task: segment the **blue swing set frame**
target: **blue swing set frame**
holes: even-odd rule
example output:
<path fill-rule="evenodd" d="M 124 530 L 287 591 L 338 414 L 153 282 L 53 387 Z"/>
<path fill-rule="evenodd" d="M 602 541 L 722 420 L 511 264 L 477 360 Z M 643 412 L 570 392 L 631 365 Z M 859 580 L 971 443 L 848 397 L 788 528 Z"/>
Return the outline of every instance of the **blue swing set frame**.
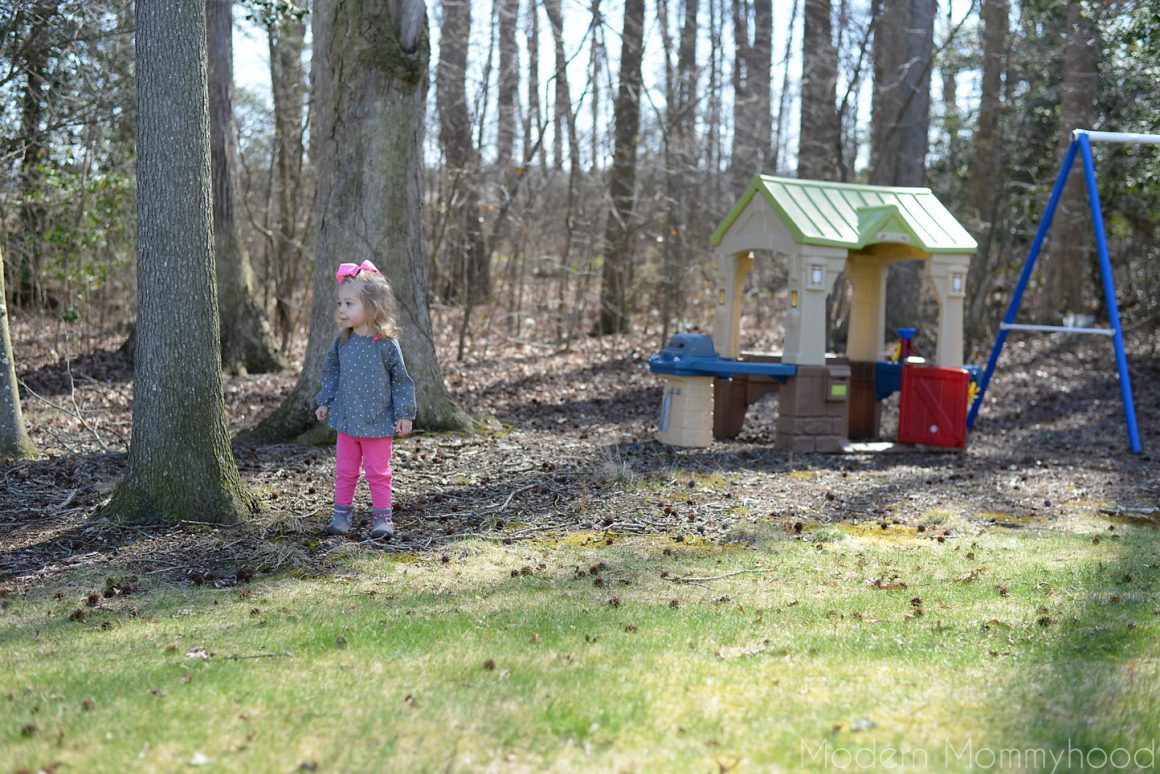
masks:
<path fill-rule="evenodd" d="M 967 427 L 973 427 L 1009 331 L 1018 330 L 1110 335 L 1113 341 L 1121 395 L 1130 449 L 1134 453 L 1141 453 L 1141 448 L 1110 259 L 1091 149 L 1091 141 L 1101 142 L 1160 145 L 1160 135 L 1102 132 L 1076 129 L 1062 164 L 1045 212 L 1038 228 L 1013 296 L 1002 323 L 967 418 Z M 1015 318 L 1035 264 L 1077 154 L 1081 156 L 1094 228 L 1106 306 L 1109 314 L 1110 329 L 1016 324 Z"/>

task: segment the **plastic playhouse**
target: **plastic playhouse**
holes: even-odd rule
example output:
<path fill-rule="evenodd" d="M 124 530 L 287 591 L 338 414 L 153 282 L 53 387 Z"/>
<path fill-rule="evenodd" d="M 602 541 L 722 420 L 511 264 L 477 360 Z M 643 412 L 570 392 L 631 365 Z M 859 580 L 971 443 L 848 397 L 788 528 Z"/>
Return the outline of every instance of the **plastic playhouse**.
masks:
<path fill-rule="evenodd" d="M 839 452 L 852 441 L 877 438 L 882 399 L 900 389 L 899 442 L 956 447 L 964 446 L 969 375 L 963 368 L 963 307 L 970 259 L 978 244 L 928 189 L 873 186 L 757 176 L 711 238 L 719 275 L 713 335 L 677 334 L 648 364 L 666 382 L 658 427 L 661 442 L 674 446 L 706 447 L 715 439 L 732 439 L 742 430 L 748 406 L 772 391 L 780 394 L 776 446 L 799 452 Z M 890 262 L 921 259 L 937 292 L 940 309 L 937 331 L 937 351 L 932 366 L 906 365 L 907 358 L 886 359 L 886 272 Z M 788 261 L 788 300 L 783 353 L 742 352 L 740 346 L 741 297 L 745 279 L 755 262 L 754 251 L 767 251 Z M 853 290 L 846 356 L 826 355 L 825 301 L 837 277 L 843 271 Z"/>

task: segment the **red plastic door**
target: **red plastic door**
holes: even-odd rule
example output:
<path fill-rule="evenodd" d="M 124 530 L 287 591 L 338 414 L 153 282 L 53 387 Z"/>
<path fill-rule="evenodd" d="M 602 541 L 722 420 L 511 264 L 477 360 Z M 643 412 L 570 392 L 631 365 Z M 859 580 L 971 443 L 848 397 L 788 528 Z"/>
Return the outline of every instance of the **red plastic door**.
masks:
<path fill-rule="evenodd" d="M 967 404 L 969 376 L 966 370 L 916 366 L 907 366 L 902 369 L 898 442 L 903 443 L 958 448 L 965 448 Z"/>

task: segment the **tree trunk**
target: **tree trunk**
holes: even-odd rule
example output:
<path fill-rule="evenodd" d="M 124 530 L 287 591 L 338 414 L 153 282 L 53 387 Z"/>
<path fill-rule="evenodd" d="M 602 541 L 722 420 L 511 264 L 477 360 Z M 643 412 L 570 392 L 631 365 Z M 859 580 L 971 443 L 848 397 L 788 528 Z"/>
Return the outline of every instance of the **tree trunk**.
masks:
<path fill-rule="evenodd" d="M 530 162 L 533 155 L 529 149 L 537 148 L 541 168 L 547 168 L 546 149 L 542 141 L 543 132 L 542 127 L 543 123 L 541 105 L 538 46 L 539 38 L 539 14 L 537 0 L 528 0 L 527 12 L 528 16 L 528 25 L 526 46 L 528 53 L 528 103 L 527 120 L 524 131 L 524 157 Z"/>
<path fill-rule="evenodd" d="M 21 100 L 21 139 L 19 224 L 17 228 L 13 299 L 14 305 L 20 308 L 47 308 L 48 300 L 41 279 L 46 212 L 39 191 L 42 167 L 48 158 L 47 139 L 41 125 L 45 107 L 45 85 L 49 58 L 56 55 L 51 39 L 51 19 L 57 12 L 56 3 L 48 3 L 23 11 L 31 17 L 28 40 L 19 47 L 26 81 Z"/>
<path fill-rule="evenodd" d="M 667 118 L 666 189 L 666 211 L 664 241 L 665 268 L 663 277 L 662 322 L 662 339 L 667 340 L 671 324 L 684 307 L 685 276 L 691 261 L 689 235 L 693 219 L 690 209 L 690 197 L 695 187 L 697 170 L 694 146 L 698 73 L 696 57 L 696 42 L 699 6 L 698 0 L 684 0 L 684 20 L 679 39 L 674 83 L 668 94 Z"/>
<path fill-rule="evenodd" d="M 994 223 L 1003 189 L 1000 136 L 1000 112 L 1002 99 L 1003 75 L 1007 65 L 1008 17 L 1008 0 L 983 0 L 981 11 L 983 46 L 982 81 L 979 111 L 974 135 L 972 159 L 966 194 L 966 225 L 979 243 L 979 249 L 972 259 L 968 282 L 969 303 L 966 324 L 969 340 L 981 338 L 980 322 L 988 289 L 985 279 L 990 273 Z"/>
<path fill-rule="evenodd" d="M 838 65 L 838 52 L 833 40 L 832 19 L 832 8 L 830 0 L 805 0 L 802 54 L 802 69 L 798 169 L 798 177 L 804 179 L 839 180 L 838 157 L 841 151 L 840 132 L 840 116 L 837 109 L 836 84 Z"/>
<path fill-rule="evenodd" d="M 469 0 L 443 0 L 443 26 L 441 31 L 439 59 L 436 76 L 436 102 L 439 115 L 439 137 L 444 156 L 447 180 L 444 206 L 448 212 L 449 226 L 445 248 L 450 258 L 444 269 L 445 275 L 437 278 L 436 292 L 443 300 L 475 303 L 491 296 L 489 258 L 485 253 L 480 221 L 479 155 L 472 143 L 472 129 L 466 93 L 466 65 L 471 22 L 471 5 Z"/>
<path fill-rule="evenodd" d="M 1047 276 L 1047 291 L 1043 296 L 1043 310 L 1049 314 L 1087 311 L 1084 290 L 1091 276 L 1094 236 L 1081 160 L 1078 155 L 1053 219 L 1044 266 Z M 1091 128 L 1095 121 L 1098 92 L 1099 30 L 1079 0 L 1071 0 L 1067 5 L 1065 35 L 1062 57 L 1062 96 L 1060 110 L 1059 158 L 1061 159 L 1072 139 L 1072 129 Z"/>
<path fill-rule="evenodd" d="M 15 369 L 14 357 L 9 328 L 2 255 L 0 258 L 0 461 L 35 459 L 38 455 L 37 449 L 28 436 L 23 419 Z"/>
<path fill-rule="evenodd" d="M 591 155 L 589 168 L 592 175 L 599 174 L 599 132 L 597 128 L 601 126 L 601 86 L 600 82 L 603 66 L 606 62 L 603 41 L 603 19 L 599 0 L 591 0 L 590 9 L 593 22 L 589 52 L 589 75 L 590 111 L 592 126 L 590 137 L 590 147 Z"/>
<path fill-rule="evenodd" d="M 874 80 L 871 137 L 872 138 L 870 184 L 894 186 L 922 186 L 925 181 L 925 162 L 928 149 L 931 68 L 933 56 L 933 24 L 935 16 L 935 0 L 882 0 L 880 12 L 875 20 L 874 35 Z M 920 262 L 901 261 L 890 265 L 887 282 L 887 329 L 916 324 L 919 312 L 920 282 Z"/>
<path fill-rule="evenodd" d="M 259 510 L 258 500 L 244 488 L 231 450 L 222 385 L 214 263 L 206 47 L 205 3 L 174 0 L 138 0 L 136 18 L 136 71 L 138 95 L 137 183 L 138 199 L 137 240 L 138 309 L 132 432 L 127 471 L 101 515 L 131 522 L 174 522 L 186 519 L 219 523 L 235 523 Z"/>
<path fill-rule="evenodd" d="M 516 40 L 519 0 L 498 0 L 497 10 L 499 17 L 499 83 L 497 93 L 498 124 L 497 129 L 497 169 L 502 176 L 507 176 L 514 152 L 517 102 L 519 86 L 519 64 Z"/>
<path fill-rule="evenodd" d="M 710 42 L 706 150 L 708 175 L 707 188 L 709 201 L 729 207 L 729 203 L 722 201 L 722 167 L 723 145 L 721 140 L 723 67 L 724 57 L 722 34 L 723 0 L 709 0 L 709 38 Z M 718 207 L 699 214 L 703 220 L 715 224 L 720 214 Z"/>
<path fill-rule="evenodd" d="M 544 0 L 544 7 L 548 16 L 553 35 L 555 58 L 554 88 L 555 100 L 555 129 L 554 162 L 557 169 L 562 169 L 562 143 L 566 136 L 570 158 L 570 168 L 573 178 L 579 173 L 579 142 L 571 100 L 569 83 L 566 70 L 567 60 L 563 35 L 563 18 L 560 0 Z"/>
<path fill-rule="evenodd" d="M 233 31 L 232 0 L 206 0 L 207 43 L 213 198 L 214 246 L 220 319 L 222 365 L 229 373 L 268 373 L 282 370 L 285 365 L 280 356 L 268 322 L 256 299 L 254 291 L 254 274 L 235 214 L 235 203 L 238 199 L 238 150 L 234 127 L 233 104 Z"/>
<path fill-rule="evenodd" d="M 734 93 L 734 129 L 733 146 L 730 164 L 730 180 L 734 195 L 740 195 L 754 175 L 767 171 L 766 164 L 769 158 L 772 129 L 771 95 L 772 41 L 772 8 L 770 0 L 753 0 L 753 42 L 750 43 L 749 20 L 749 3 L 742 0 L 733 0 L 733 17 L 736 54 L 733 77 Z"/>
<path fill-rule="evenodd" d="M 605 238 L 605 258 L 602 270 L 601 305 L 598 331 L 602 334 L 624 333 L 628 331 L 630 313 L 629 290 L 631 283 L 633 218 L 637 151 L 640 116 L 641 68 L 643 39 L 644 0 L 626 0 L 625 4 L 618 92 L 614 107 L 614 154 L 610 182 L 611 207 L 607 222 Z"/>
<path fill-rule="evenodd" d="M 377 0 L 357 4 L 318 0 L 312 16 L 316 133 L 315 255 L 311 328 L 302 375 L 284 403 L 247 436 L 266 439 L 296 437 L 315 425 L 314 412 L 323 360 L 337 333 L 332 316 L 336 291 L 334 273 L 339 263 L 365 259 L 373 260 L 394 286 L 402 352 L 416 387 L 418 407 L 417 427 L 428 430 L 464 430 L 471 422 L 449 395 L 437 364 L 426 298 L 422 255 L 419 169 L 425 111 L 429 49 L 424 4 L 419 0 L 400 3 Z"/>
<path fill-rule="evenodd" d="M 304 156 L 303 124 L 306 87 L 302 59 L 305 42 L 305 24 L 298 11 L 291 13 L 281 13 L 267 20 L 267 32 L 274 117 L 275 169 L 274 189 L 276 196 L 275 220 L 271 228 L 273 249 L 268 273 L 273 282 L 275 327 L 283 350 L 287 350 L 290 337 L 294 334 L 298 318 L 295 312 L 294 295 L 302 283 L 306 263 L 303 244 L 307 237 L 303 214 L 304 204 L 310 200 L 303 174 Z M 300 7 L 306 0 L 293 0 L 294 7 Z"/>

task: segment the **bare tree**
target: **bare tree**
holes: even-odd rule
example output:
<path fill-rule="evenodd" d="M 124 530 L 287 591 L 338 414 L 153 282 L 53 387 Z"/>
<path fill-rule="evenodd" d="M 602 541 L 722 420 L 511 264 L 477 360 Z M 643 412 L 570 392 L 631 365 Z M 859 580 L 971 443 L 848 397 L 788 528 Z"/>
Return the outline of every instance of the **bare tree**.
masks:
<path fill-rule="evenodd" d="M 731 0 L 736 53 L 733 75 L 734 96 L 733 121 L 734 136 L 730 167 L 730 180 L 734 195 L 739 195 L 754 175 L 766 171 L 772 133 L 771 89 L 772 45 L 772 8 L 770 0 L 753 0 L 751 7 L 749 0 Z M 750 7 L 752 11 L 753 32 L 750 41 Z"/>
<path fill-rule="evenodd" d="M 574 177 L 579 169 L 579 143 L 566 68 L 567 58 L 564 46 L 563 29 L 564 23 L 560 0 L 544 0 L 544 7 L 548 16 L 553 36 L 555 59 L 554 85 L 555 103 L 555 128 L 554 163 L 557 169 L 563 168 L 562 151 L 564 139 L 566 136 L 570 158 L 570 167 Z"/>
<path fill-rule="evenodd" d="M 306 264 L 304 242 L 308 237 L 308 219 L 302 215 L 309 201 L 308 179 L 304 172 L 304 108 L 306 97 L 305 75 L 302 61 L 305 44 L 305 0 L 282 2 L 264 21 L 266 26 L 274 113 L 274 166 L 272 183 L 277 205 L 269 234 L 272 250 L 268 264 L 273 286 L 275 327 L 281 340 L 281 348 L 285 351 L 299 321 L 294 301 L 296 290 L 303 284 Z"/>
<path fill-rule="evenodd" d="M 436 76 L 436 102 L 439 115 L 439 137 L 444 156 L 444 172 L 446 177 L 444 209 L 450 222 L 444 248 L 450 259 L 448 263 L 434 261 L 443 271 L 436 278 L 436 293 L 443 299 L 475 302 L 491 296 L 489 258 L 485 252 L 480 217 L 480 156 L 472 141 L 471 121 L 466 92 L 466 70 L 471 21 L 471 3 L 467 0 L 442 0 L 443 20 L 439 58 Z"/>
<path fill-rule="evenodd" d="M 542 120 L 539 69 L 539 13 L 537 0 L 527 0 L 527 39 L 528 61 L 527 86 L 529 98 L 523 134 L 524 138 L 525 156 L 530 162 L 532 155 L 527 150 L 536 145 L 541 168 L 547 168 L 546 147 L 538 138 L 542 138 L 541 126 Z"/>
<path fill-rule="evenodd" d="M 1044 311 L 1049 313 L 1086 312 L 1084 290 L 1093 253 L 1093 229 L 1081 170 L 1073 170 L 1060 201 L 1049 236 L 1044 267 L 1047 274 L 1047 291 L 1042 297 Z M 1081 0 L 1069 0 L 1066 11 L 1065 39 L 1061 58 L 1062 78 L 1062 94 L 1060 112 L 1059 159 L 1072 140 L 1071 131 L 1077 128 L 1091 128 L 1096 117 L 1096 103 L 1098 92 L 1099 30 Z"/>
<path fill-rule="evenodd" d="M 871 184 L 917 186 L 925 183 L 925 165 L 929 142 L 931 72 L 933 61 L 933 30 L 936 0 L 881 0 L 881 11 L 875 20 L 874 35 L 874 81 L 871 138 L 871 163 L 870 180 Z"/>
<path fill-rule="evenodd" d="M 14 357 L 9 328 L 2 257 L 0 257 L 0 461 L 37 458 L 38 454 L 36 447 L 28 436 L 23 419 L 15 369 Z"/>
<path fill-rule="evenodd" d="M 18 34 L 27 29 L 27 41 L 19 48 L 20 67 L 26 77 L 20 100 L 20 133 L 23 144 L 20 154 L 20 185 L 22 193 L 16 242 L 16 265 L 13 301 L 17 307 L 47 306 L 47 296 L 41 280 L 46 213 L 40 197 L 36 193 L 44 164 L 49 156 L 49 140 L 42 125 L 45 111 L 44 89 L 49 83 L 49 60 L 57 55 L 53 32 L 54 20 L 58 13 L 58 2 L 46 2 L 28 6 L 18 11 L 13 33 Z"/>
<path fill-rule="evenodd" d="M 693 191 L 697 166 L 695 155 L 695 124 L 699 74 L 697 66 L 696 49 L 699 4 L 697 0 L 684 0 L 684 19 L 679 39 L 675 76 L 669 89 L 666 119 L 666 225 L 663 237 L 665 262 L 662 281 L 662 339 L 667 339 L 671 322 L 684 303 L 685 274 L 692 258 L 689 236 L 693 223 L 690 201 Z"/>
<path fill-rule="evenodd" d="M 625 4 L 618 92 L 614 107 L 614 155 L 610 183 L 611 208 L 608 216 L 604 243 L 605 255 L 602 271 L 601 305 L 598 331 L 603 334 L 627 333 L 630 317 L 629 288 L 631 284 L 632 248 L 631 242 L 633 213 L 635 200 L 636 160 L 640 116 L 641 66 L 643 39 L 644 0 L 626 0 Z"/>
<path fill-rule="evenodd" d="M 258 499 L 243 486 L 230 445 L 222 383 L 214 267 L 205 4 L 177 0 L 137 0 L 136 23 L 138 232 L 138 305 L 132 433 L 126 474 L 101 512 L 107 517 L 132 522 L 173 522 L 186 519 L 234 524 L 259 510 Z"/>
<path fill-rule="evenodd" d="M 497 171 L 506 177 L 514 152 L 517 106 L 519 83 L 519 62 L 516 41 L 518 22 L 519 0 L 497 0 L 497 11 L 499 18 L 499 84 L 497 94 L 498 126 L 497 131 Z"/>
<path fill-rule="evenodd" d="M 372 259 L 391 281 L 397 298 L 401 346 L 416 387 L 418 406 L 417 427 L 425 429 L 465 429 L 471 422 L 450 396 L 440 372 L 431 331 L 422 254 L 419 167 L 426 102 L 429 47 L 423 0 L 372 0 L 359 4 L 319 0 L 312 15 L 314 105 L 317 118 L 316 149 L 315 239 L 311 327 L 302 374 L 284 403 L 247 435 L 258 439 L 294 438 L 315 426 L 314 399 L 319 389 L 322 363 L 336 333 L 334 325 L 335 270 L 339 263 L 361 257 Z"/>
<path fill-rule="evenodd" d="M 1003 74 L 1007 67 L 1008 27 L 1008 0 L 983 0 L 981 11 L 983 46 L 981 96 L 973 143 L 973 153 L 966 193 L 966 223 L 981 246 L 972 261 L 969 279 L 967 329 L 973 339 L 980 334 L 979 322 L 985 307 L 984 302 L 992 271 L 991 262 L 994 223 L 1003 191 L 1001 180 L 1002 165 L 1000 112 L 1002 103 Z"/>
<path fill-rule="evenodd" d="M 234 98 L 232 33 L 233 29 L 232 0 L 206 0 L 208 69 L 213 198 L 214 246 L 220 318 L 222 365 L 230 373 L 265 373 L 283 370 L 285 364 L 280 356 L 266 317 L 256 301 L 254 273 L 235 213 L 238 196 L 238 152 L 233 109 Z"/>
<path fill-rule="evenodd" d="M 805 0 L 802 53 L 801 99 L 798 164 L 797 173 L 799 178 L 829 180 L 839 180 L 839 160 L 841 152 L 840 117 L 837 107 L 836 85 L 838 68 L 838 51 L 833 39 L 831 0 Z"/>
<path fill-rule="evenodd" d="M 933 57 L 933 30 L 936 0 L 881 0 L 881 9 L 874 21 L 874 80 L 871 137 L 871 166 L 869 182 L 876 185 L 919 186 L 924 184 L 930 117 L 930 86 Z M 901 261 L 891 265 L 888 273 L 887 290 L 890 302 L 887 308 L 887 328 L 912 325 L 917 321 L 920 282 L 918 261 Z"/>

